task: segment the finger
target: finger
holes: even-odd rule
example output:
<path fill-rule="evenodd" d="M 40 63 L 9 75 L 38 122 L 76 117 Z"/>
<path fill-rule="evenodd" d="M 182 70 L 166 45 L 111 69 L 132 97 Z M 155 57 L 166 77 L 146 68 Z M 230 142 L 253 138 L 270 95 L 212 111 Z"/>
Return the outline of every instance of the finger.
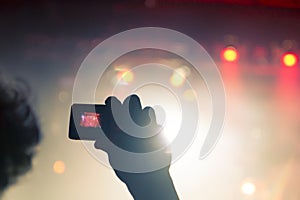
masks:
<path fill-rule="evenodd" d="M 124 100 L 123 107 L 124 111 L 126 111 L 126 113 L 129 113 L 130 117 L 133 121 L 135 123 L 139 125 L 139 126 L 143 126 L 145 121 L 144 117 L 142 115 L 142 108 L 140 100 L 138 96 L 136 95 L 130 95 Z"/>
<path fill-rule="evenodd" d="M 115 123 L 115 115 L 116 117 L 117 113 L 121 113 L 120 108 L 121 110 L 121 103 L 116 97 L 112 96 L 109 96 L 105 101 L 105 108 L 101 117 L 101 128 L 108 137 L 109 137 L 113 134 L 111 134 L 117 127 L 117 125 Z"/>
<path fill-rule="evenodd" d="M 112 96 L 108 97 L 105 101 L 106 107 L 106 111 L 107 113 L 105 114 L 108 114 L 107 117 L 113 117 L 113 114 L 118 113 L 122 112 L 121 111 L 122 104 L 121 103 L 116 97 Z"/>
<path fill-rule="evenodd" d="M 120 107 L 121 103 L 117 98 L 113 96 L 109 96 L 105 101 L 105 103 L 108 108 L 115 107 Z"/>
<path fill-rule="evenodd" d="M 128 106 L 128 108 L 131 112 L 131 110 L 134 111 L 141 111 L 142 109 L 141 103 L 139 97 L 136 95 L 131 95 L 127 97 L 124 101 L 124 106 Z"/>
<path fill-rule="evenodd" d="M 106 145 L 102 143 L 101 142 L 100 140 L 96 140 L 95 144 L 94 142 L 94 146 L 97 150 L 98 149 L 105 151 L 106 151 L 106 146 L 105 148 Z"/>
<path fill-rule="evenodd" d="M 140 126 L 145 126 L 147 123 L 148 125 L 148 116 L 143 115 L 143 112 L 141 103 L 139 97 L 136 95 L 131 95 L 125 99 L 123 108 L 130 114 L 130 118 L 134 121 L 133 122 Z"/>
<path fill-rule="evenodd" d="M 156 126 L 157 124 L 155 112 L 153 108 L 151 107 L 145 107 L 143 110 L 144 117 L 145 115 L 149 120 L 148 124 L 152 126 L 154 125 Z"/>

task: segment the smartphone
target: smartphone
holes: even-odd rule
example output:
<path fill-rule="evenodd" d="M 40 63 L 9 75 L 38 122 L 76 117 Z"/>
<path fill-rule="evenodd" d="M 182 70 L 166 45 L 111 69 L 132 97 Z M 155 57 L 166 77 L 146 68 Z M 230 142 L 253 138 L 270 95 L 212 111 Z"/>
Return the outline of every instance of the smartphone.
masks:
<path fill-rule="evenodd" d="M 98 134 L 103 134 L 101 127 L 101 119 L 103 115 L 104 111 L 105 105 L 97 104 L 73 104 L 71 107 L 69 126 L 69 133 L 68 135 L 69 139 L 76 140 L 96 140 L 96 138 L 100 135 Z"/>

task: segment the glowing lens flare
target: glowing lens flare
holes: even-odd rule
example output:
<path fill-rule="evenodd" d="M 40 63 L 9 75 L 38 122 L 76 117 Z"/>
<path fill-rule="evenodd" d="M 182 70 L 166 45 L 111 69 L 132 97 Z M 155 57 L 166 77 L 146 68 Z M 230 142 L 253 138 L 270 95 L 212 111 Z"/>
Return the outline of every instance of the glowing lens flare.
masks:
<path fill-rule="evenodd" d="M 254 183 L 250 182 L 244 182 L 241 187 L 241 190 L 243 194 L 248 195 L 253 195 L 256 191 L 256 187 Z"/>
<path fill-rule="evenodd" d="M 118 80 L 124 82 L 122 83 L 127 83 L 127 84 L 133 81 L 134 77 L 134 76 L 133 72 L 129 69 L 127 68 L 117 67 L 116 66 L 115 71 L 117 71 L 117 78 Z"/>
<path fill-rule="evenodd" d="M 297 63 L 298 60 L 296 55 L 293 53 L 287 53 L 283 55 L 282 60 L 283 65 L 287 67 L 294 67 Z"/>
<path fill-rule="evenodd" d="M 237 61 L 238 57 L 238 55 L 237 50 L 233 47 L 226 47 L 222 52 L 222 57 L 225 61 L 229 62 L 233 62 Z"/>
<path fill-rule="evenodd" d="M 130 71 L 124 71 L 126 72 L 122 73 L 122 79 L 126 82 L 132 82 L 133 81 L 133 77 L 134 77 L 132 72 Z"/>
<path fill-rule="evenodd" d="M 192 101 L 196 100 L 196 96 L 197 96 L 196 92 L 192 89 L 189 89 L 185 91 L 183 95 L 184 95 L 184 99 L 188 101 Z"/>
<path fill-rule="evenodd" d="M 184 82 L 186 78 L 189 74 L 188 75 L 189 71 L 184 68 L 177 68 L 179 69 L 175 69 L 170 79 L 170 83 L 174 86 L 176 87 L 181 86 Z"/>
<path fill-rule="evenodd" d="M 65 171 L 66 167 L 64 162 L 59 160 L 57 161 L 55 161 L 53 165 L 53 171 L 57 174 L 63 174 Z"/>

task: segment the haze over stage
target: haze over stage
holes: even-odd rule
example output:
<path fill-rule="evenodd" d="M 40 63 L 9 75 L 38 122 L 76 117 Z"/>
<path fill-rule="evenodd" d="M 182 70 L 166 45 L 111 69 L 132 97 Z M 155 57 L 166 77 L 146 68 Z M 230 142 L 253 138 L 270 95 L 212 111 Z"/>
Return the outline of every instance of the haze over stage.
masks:
<path fill-rule="evenodd" d="M 103 3 L 59 1 L 5 1 L 0 7 L 0 66 L 13 76 L 18 76 L 26 80 L 32 89 L 33 101 L 38 114 L 44 135 L 39 151 L 35 158 L 32 171 L 21 179 L 5 193 L 4 200 L 48 200 L 59 199 L 70 200 L 93 199 L 132 199 L 127 191 L 114 176 L 113 172 L 96 161 L 81 144 L 75 144 L 67 139 L 69 117 L 74 79 L 81 63 L 86 56 L 98 43 L 111 36 L 125 30 L 145 26 L 165 27 L 179 31 L 198 41 L 207 51 L 216 63 L 223 77 L 227 98 L 227 110 L 223 136 L 210 156 L 202 161 L 197 160 L 202 142 L 210 122 L 211 108 L 209 94 L 202 79 L 195 83 L 203 95 L 201 96 L 199 137 L 195 141 L 186 155 L 172 166 L 171 171 L 179 196 L 183 199 L 220 199 L 224 200 L 243 199 L 299 199 L 299 159 L 300 101 L 299 67 L 300 19 L 299 4 L 295 1 L 254 1 L 248 0 L 238 4 L 231 0 L 199 1 L 141 1 L 137 0 L 126 2 L 114 0 Z M 172 66 L 172 70 L 157 74 L 166 76 L 171 87 L 182 89 L 189 80 L 194 80 L 195 74 L 191 66 L 179 58 L 159 52 L 152 52 L 151 56 L 147 54 L 137 54 L 112 64 L 107 72 L 107 88 L 112 88 L 114 84 L 119 83 L 116 91 L 120 93 L 138 79 L 144 78 L 148 75 L 136 75 L 143 72 L 131 70 L 133 66 L 124 64 L 127 60 L 136 60 L 142 62 L 161 56 L 168 56 L 162 62 L 168 66 Z M 148 99 L 155 101 L 147 91 L 156 90 L 172 112 L 166 113 L 174 124 L 179 125 L 176 115 L 180 112 L 175 99 L 162 88 L 151 85 L 137 91 Z M 191 102 L 195 101 L 195 92 L 189 88 L 182 92 L 184 99 Z M 102 103 L 110 91 L 100 91 L 96 95 L 98 102 Z M 235 52 L 228 52 L 229 58 L 224 54 L 228 47 Z M 171 133 L 177 126 L 168 126 Z M 181 48 L 180 44 L 175 44 L 174 48 Z M 292 64 L 295 59 L 296 63 L 291 67 L 285 67 Z"/>

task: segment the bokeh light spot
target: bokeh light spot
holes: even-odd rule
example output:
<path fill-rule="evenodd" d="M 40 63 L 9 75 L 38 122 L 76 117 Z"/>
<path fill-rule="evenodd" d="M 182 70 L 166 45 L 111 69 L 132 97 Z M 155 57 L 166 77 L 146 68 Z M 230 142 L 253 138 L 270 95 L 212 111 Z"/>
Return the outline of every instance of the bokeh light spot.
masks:
<path fill-rule="evenodd" d="M 64 91 L 60 91 L 58 95 L 59 101 L 62 102 L 62 103 L 67 101 L 69 97 L 69 96 L 68 92 Z"/>
<path fill-rule="evenodd" d="M 287 53 L 283 55 L 282 61 L 284 65 L 285 66 L 290 67 L 294 67 L 297 63 L 297 56 L 293 53 Z"/>
<path fill-rule="evenodd" d="M 170 83 L 174 86 L 176 87 L 181 86 L 184 82 L 186 78 L 187 77 L 189 72 L 189 71 L 185 69 L 187 68 L 181 67 L 183 68 L 179 68 L 175 70 L 174 71 L 170 79 Z"/>
<path fill-rule="evenodd" d="M 114 70 L 118 71 L 117 76 L 118 80 L 121 81 L 126 82 L 124 83 L 129 83 L 133 81 L 134 77 L 134 75 L 132 71 L 126 68 L 117 68 Z"/>
<path fill-rule="evenodd" d="M 63 161 L 57 160 L 59 161 L 55 161 L 53 165 L 53 171 L 57 174 L 63 174 L 65 172 L 66 168 L 65 163 Z"/>
<path fill-rule="evenodd" d="M 123 73 L 122 76 L 123 80 L 126 82 L 132 82 L 134 77 L 133 73 L 131 71 L 127 71 Z"/>
<path fill-rule="evenodd" d="M 237 51 L 234 47 L 230 46 L 231 47 L 226 47 L 222 52 L 222 57 L 225 61 L 229 62 L 233 62 L 237 60 L 238 59 L 238 55 Z"/>
<path fill-rule="evenodd" d="M 249 181 L 245 182 L 244 182 L 241 187 L 241 190 L 243 194 L 248 195 L 252 195 L 256 192 L 256 188 L 255 184 Z"/>
<path fill-rule="evenodd" d="M 189 89 L 185 91 L 183 95 L 184 95 L 184 99 L 188 101 L 194 101 L 196 98 L 196 93 L 193 89 Z"/>

